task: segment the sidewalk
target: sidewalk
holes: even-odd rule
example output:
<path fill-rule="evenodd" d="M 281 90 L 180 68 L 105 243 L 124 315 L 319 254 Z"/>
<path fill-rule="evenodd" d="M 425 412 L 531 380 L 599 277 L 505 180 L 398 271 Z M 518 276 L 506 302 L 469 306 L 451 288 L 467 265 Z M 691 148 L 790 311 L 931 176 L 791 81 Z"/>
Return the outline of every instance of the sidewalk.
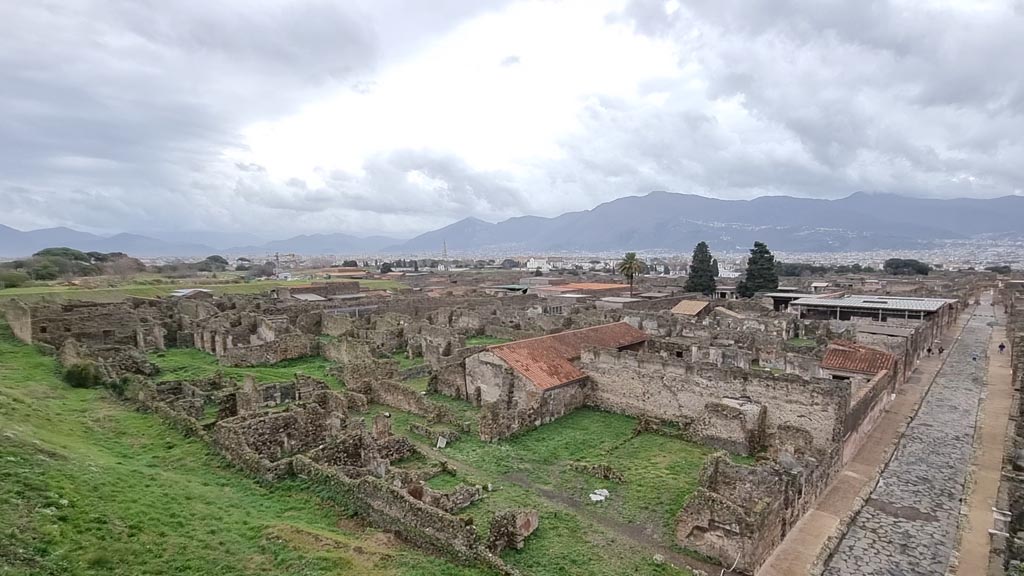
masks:
<path fill-rule="evenodd" d="M 891 456 L 896 444 L 914 415 L 945 360 L 945 356 L 923 357 L 857 453 L 837 475 L 832 484 L 809 511 L 795 526 L 757 572 L 758 576 L 787 576 L 810 574 L 815 569 L 821 569 L 819 556 L 830 539 L 840 537 L 837 533 L 842 522 L 857 512 L 874 484 L 881 470 Z M 961 313 L 956 324 L 943 337 L 942 344 L 946 350 L 950 349 L 975 311 L 973 307 Z"/>
<path fill-rule="evenodd" d="M 999 355 L 998 346 L 1001 342 L 1007 343 L 1004 312 L 995 312 L 996 320 L 1004 320 L 1004 326 L 995 326 L 988 353 L 989 361 L 986 383 L 986 394 L 979 409 L 979 416 L 975 439 L 975 454 L 971 476 L 968 482 L 966 506 L 963 511 L 960 538 L 957 548 L 959 556 L 958 564 L 952 573 L 965 576 L 977 576 L 987 574 L 989 568 L 990 538 L 988 531 L 994 527 L 993 511 L 996 501 L 1001 475 L 1001 468 L 1011 408 L 1013 389 L 1011 374 L 1010 349 Z"/>

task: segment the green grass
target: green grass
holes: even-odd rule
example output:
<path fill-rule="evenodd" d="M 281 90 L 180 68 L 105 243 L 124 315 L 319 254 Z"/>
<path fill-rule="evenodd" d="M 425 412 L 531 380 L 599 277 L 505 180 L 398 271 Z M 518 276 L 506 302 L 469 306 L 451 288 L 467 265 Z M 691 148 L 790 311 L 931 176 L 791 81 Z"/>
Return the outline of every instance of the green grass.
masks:
<path fill-rule="evenodd" d="M 5 325 L 0 324 L 0 573 L 6 575 L 260 575 L 299 574 L 309 576 L 341 574 L 431 576 L 482 576 L 483 572 L 459 567 L 409 548 L 387 536 L 340 518 L 339 512 L 313 496 L 295 481 L 263 487 L 226 465 L 199 441 L 185 438 L 152 415 L 141 413 L 109 398 L 104 391 L 69 388 L 59 380 L 55 361 L 14 340 Z"/>
<path fill-rule="evenodd" d="M 472 431 L 437 454 L 449 460 L 456 472 L 432 478 L 427 484 L 437 489 L 448 489 L 460 483 L 496 486 L 497 490 L 462 512 L 473 517 L 476 526 L 485 526 L 494 512 L 513 507 L 533 507 L 541 511 L 541 526 L 523 550 L 503 553 L 504 560 L 529 574 L 658 574 L 659 567 L 645 560 L 652 556 L 577 513 L 568 503 L 621 522 L 643 526 L 661 544 L 670 547 L 675 517 L 697 485 L 699 470 L 712 450 L 680 440 L 657 434 L 632 435 L 636 419 L 589 409 L 578 410 L 537 429 L 499 443 L 480 442 L 475 427 L 476 409 L 462 401 L 447 398 L 443 400 L 475 424 Z M 623 484 L 601 480 L 567 469 L 571 461 L 609 464 L 625 476 Z M 371 406 L 370 413 L 389 411 L 394 432 L 406 434 L 411 423 L 425 421 L 420 417 L 383 406 Z M 596 505 L 589 502 L 588 494 L 599 486 L 611 490 L 612 498 Z M 533 489 L 517 485 L 514 480 L 525 478 L 536 488 L 560 495 L 555 503 Z M 408 435 L 422 444 L 429 443 L 418 436 Z M 443 397 L 431 395 L 440 402 Z"/>
<path fill-rule="evenodd" d="M 512 341 L 509 339 L 499 338 L 483 335 L 485 336 L 473 336 L 466 339 L 466 346 L 481 346 L 485 345 L 488 346 L 502 344 Z"/>
<path fill-rule="evenodd" d="M 332 387 L 339 388 L 340 384 L 337 379 L 327 374 L 327 370 L 332 366 L 331 362 L 320 356 L 315 356 L 284 361 L 270 366 L 250 367 L 226 367 L 219 364 L 216 357 L 197 349 L 185 349 L 173 348 L 162 352 L 150 353 L 150 359 L 162 369 L 157 378 L 162 381 L 171 380 L 184 380 L 211 377 L 219 371 L 229 377 L 240 381 L 247 375 L 252 375 L 257 383 L 281 382 L 292 380 L 296 371 L 327 381 Z"/>
<path fill-rule="evenodd" d="M 425 361 L 423 357 L 419 356 L 410 358 L 405 350 L 391 354 L 391 358 L 392 358 L 398 361 L 401 369 L 406 369 L 422 365 Z"/>
<path fill-rule="evenodd" d="M 173 290 L 184 288 L 203 288 L 208 289 L 219 295 L 230 294 L 254 294 L 266 292 L 275 287 L 293 284 L 308 284 L 310 280 L 294 281 L 271 280 L 246 282 L 225 282 L 202 278 L 190 280 L 181 280 L 167 279 L 167 284 L 154 285 L 138 282 L 115 286 L 94 288 L 53 284 L 44 284 L 15 288 L 0 289 L 0 300 L 15 297 L 25 301 L 31 301 L 43 299 L 66 300 L 84 300 L 100 302 L 112 302 L 122 300 L 129 296 L 151 298 L 168 296 Z M 397 290 L 405 288 L 404 284 L 391 280 L 359 280 L 360 286 L 365 289 L 380 289 Z M 331 280 L 333 281 L 348 282 L 353 280 Z"/>
<path fill-rule="evenodd" d="M 812 348 L 817 346 L 817 341 L 812 339 L 802 338 L 793 338 L 786 341 L 787 345 L 795 347 L 810 347 Z"/>
<path fill-rule="evenodd" d="M 415 390 L 419 392 L 426 392 L 428 387 L 429 376 L 424 376 L 418 378 L 410 379 L 403 382 L 404 385 Z"/>

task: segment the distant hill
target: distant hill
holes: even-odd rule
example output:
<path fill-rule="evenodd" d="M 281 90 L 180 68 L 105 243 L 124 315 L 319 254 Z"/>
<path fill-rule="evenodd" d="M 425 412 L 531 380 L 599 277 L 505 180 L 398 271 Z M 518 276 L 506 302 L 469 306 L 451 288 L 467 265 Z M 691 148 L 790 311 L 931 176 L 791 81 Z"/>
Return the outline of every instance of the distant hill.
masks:
<path fill-rule="evenodd" d="M 284 252 L 308 255 L 325 254 L 343 255 L 372 253 L 401 241 L 393 238 L 378 236 L 362 238 L 344 234 L 324 234 L 302 235 L 260 244 L 230 248 L 216 248 L 205 244 L 169 241 L 140 235 L 123 233 L 108 237 L 100 236 L 63 227 L 24 231 L 0 225 L 0 257 L 16 258 L 28 256 L 44 248 L 64 246 L 84 251 L 114 252 L 118 251 L 139 257 L 204 257 L 215 253 L 232 254 L 250 254 Z"/>
<path fill-rule="evenodd" d="M 647 195 L 624 197 L 584 211 L 567 213 L 553 218 L 523 215 L 494 224 L 470 217 L 406 241 L 380 236 L 362 238 L 342 233 L 302 235 L 260 244 L 215 248 L 205 244 L 167 241 L 129 233 L 105 237 L 65 228 L 53 228 L 23 232 L 0 224 L 0 257 L 24 257 L 46 247 L 66 246 L 86 251 L 121 251 L 136 256 L 204 257 L 211 254 L 254 254 L 279 252 L 312 255 L 424 254 L 439 255 L 444 243 L 451 252 L 496 253 L 643 250 L 665 249 L 686 253 L 702 239 L 717 251 L 747 250 L 758 239 L 776 250 L 826 252 L 924 248 L 933 247 L 936 240 L 1024 238 L 1024 197 L 1011 196 L 989 199 L 920 199 L 891 194 L 859 192 L 838 200 L 826 200 L 775 196 L 746 200 L 723 200 L 689 194 L 654 192 Z M 230 238 L 212 233 L 195 238 Z"/>
<path fill-rule="evenodd" d="M 227 253 L 246 253 L 251 254 L 261 252 L 283 252 L 307 255 L 328 254 L 340 255 L 373 253 L 401 241 L 394 238 L 379 236 L 374 236 L 363 238 L 340 233 L 324 234 L 301 235 L 286 239 L 273 241 L 262 244 L 238 247 L 227 249 Z"/>
<path fill-rule="evenodd" d="M 206 256 L 217 252 L 213 248 L 199 244 L 168 242 L 140 235 L 123 233 L 108 237 L 100 236 L 63 227 L 24 231 L 0 225 L 0 257 L 26 257 L 44 248 L 65 246 L 83 251 L 122 252 L 135 256 L 151 257 L 164 256 Z"/>
<path fill-rule="evenodd" d="M 581 212 L 570 212 L 554 218 L 528 217 L 513 218 L 494 224 L 468 218 L 389 248 L 396 253 L 437 252 L 444 241 L 452 251 L 581 251 L 673 249 L 686 252 L 702 239 L 718 250 L 747 249 L 758 239 L 775 249 L 789 251 L 861 251 L 883 249 L 927 248 L 936 240 L 969 238 L 995 234 L 1024 237 L 1024 197 L 1011 196 L 992 199 L 916 199 L 893 194 L 859 193 L 834 201 L 781 196 L 763 197 L 752 200 L 723 200 L 688 194 L 653 192 L 647 195 L 624 197 Z"/>

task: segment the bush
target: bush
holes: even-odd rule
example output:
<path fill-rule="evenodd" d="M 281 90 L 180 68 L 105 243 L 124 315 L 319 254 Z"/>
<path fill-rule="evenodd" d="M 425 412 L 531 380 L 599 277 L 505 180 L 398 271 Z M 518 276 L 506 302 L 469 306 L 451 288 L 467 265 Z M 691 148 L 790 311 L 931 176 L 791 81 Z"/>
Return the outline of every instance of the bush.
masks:
<path fill-rule="evenodd" d="M 0 270 L 0 289 L 5 288 L 13 288 L 21 286 L 28 282 L 30 279 L 28 275 L 22 272 L 10 270 Z"/>
<path fill-rule="evenodd" d="M 75 388 L 91 388 L 101 386 L 103 379 L 98 367 L 94 362 L 84 361 L 72 365 L 67 368 L 64 373 L 64 380 L 71 386 Z"/>

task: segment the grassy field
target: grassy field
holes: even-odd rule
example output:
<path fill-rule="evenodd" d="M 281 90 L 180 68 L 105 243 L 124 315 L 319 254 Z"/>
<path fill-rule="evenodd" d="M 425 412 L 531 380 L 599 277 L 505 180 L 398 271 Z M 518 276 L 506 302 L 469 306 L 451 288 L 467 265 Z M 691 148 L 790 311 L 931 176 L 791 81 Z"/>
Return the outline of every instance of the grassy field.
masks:
<path fill-rule="evenodd" d="M 463 512 L 473 517 L 476 525 L 484 527 L 492 514 L 504 508 L 523 506 L 541 510 L 541 527 L 524 550 L 503 553 L 504 560 L 530 574 L 657 574 L 658 569 L 648 561 L 650 555 L 597 523 L 589 514 L 632 525 L 658 545 L 671 546 L 674 518 L 697 485 L 698 471 L 711 451 L 706 448 L 662 435 L 644 433 L 633 437 L 636 420 L 628 417 L 584 408 L 511 440 L 488 444 L 479 440 L 475 430 L 436 454 L 453 465 L 457 473 L 438 476 L 428 483 L 433 487 L 445 490 L 460 482 L 496 486 L 497 490 Z M 568 469 L 569 462 L 609 464 L 624 475 L 624 483 L 605 481 Z M 411 423 L 424 421 L 420 417 L 384 406 L 371 406 L 371 414 L 387 410 L 391 415 L 395 432 L 406 434 Z M 462 419 L 476 422 L 477 410 L 467 403 L 437 395 L 429 395 L 432 400 L 444 402 L 459 410 Z M 596 488 L 608 488 L 613 495 L 605 502 L 593 505 L 587 495 Z"/>
<path fill-rule="evenodd" d="M 75 299 L 102 302 L 120 301 L 129 296 L 155 298 L 169 295 L 173 290 L 184 288 L 206 288 L 217 294 L 254 294 L 264 292 L 278 286 L 286 286 L 290 284 L 308 284 L 310 281 L 277 281 L 273 280 L 229 283 L 212 281 L 208 279 L 178 280 L 167 284 L 128 283 L 123 285 L 107 287 L 85 287 L 61 285 L 42 285 L 4 289 L 0 290 L 0 300 L 15 297 L 25 301 L 33 301 L 42 299 L 65 300 Z M 401 283 L 391 280 L 371 280 L 358 280 L 363 289 L 382 289 L 397 290 L 405 287 Z"/>
<path fill-rule="evenodd" d="M 227 466 L 198 441 L 186 439 L 152 415 L 140 413 L 108 398 L 104 391 L 71 389 L 58 380 L 55 361 L 14 340 L 5 324 L 0 326 L 0 574 L 16 576 L 77 575 L 254 575 L 481 576 L 485 573 L 459 567 L 409 548 L 390 537 L 341 518 L 338 512 L 310 495 L 298 483 L 282 483 L 266 489 Z"/>
<path fill-rule="evenodd" d="M 196 349 L 181 349 L 175 348 L 150 354 L 150 360 L 157 364 L 161 369 L 158 379 L 162 381 L 204 378 L 212 376 L 219 371 L 232 378 L 240 381 L 247 375 L 252 375 L 257 383 L 279 382 L 292 380 L 297 371 L 326 381 L 335 388 L 341 387 L 339 381 L 326 373 L 332 363 L 322 357 L 316 356 L 284 361 L 271 366 L 249 367 L 226 367 L 219 364 L 215 356 Z"/>
<path fill-rule="evenodd" d="M 406 369 L 421 365 L 425 362 L 424 358 L 420 356 L 410 358 L 405 350 L 392 354 L 392 358 L 398 361 L 401 369 Z"/>
<path fill-rule="evenodd" d="M 496 345 L 509 342 L 512 340 L 487 336 L 473 336 L 466 339 L 466 346 Z"/>

